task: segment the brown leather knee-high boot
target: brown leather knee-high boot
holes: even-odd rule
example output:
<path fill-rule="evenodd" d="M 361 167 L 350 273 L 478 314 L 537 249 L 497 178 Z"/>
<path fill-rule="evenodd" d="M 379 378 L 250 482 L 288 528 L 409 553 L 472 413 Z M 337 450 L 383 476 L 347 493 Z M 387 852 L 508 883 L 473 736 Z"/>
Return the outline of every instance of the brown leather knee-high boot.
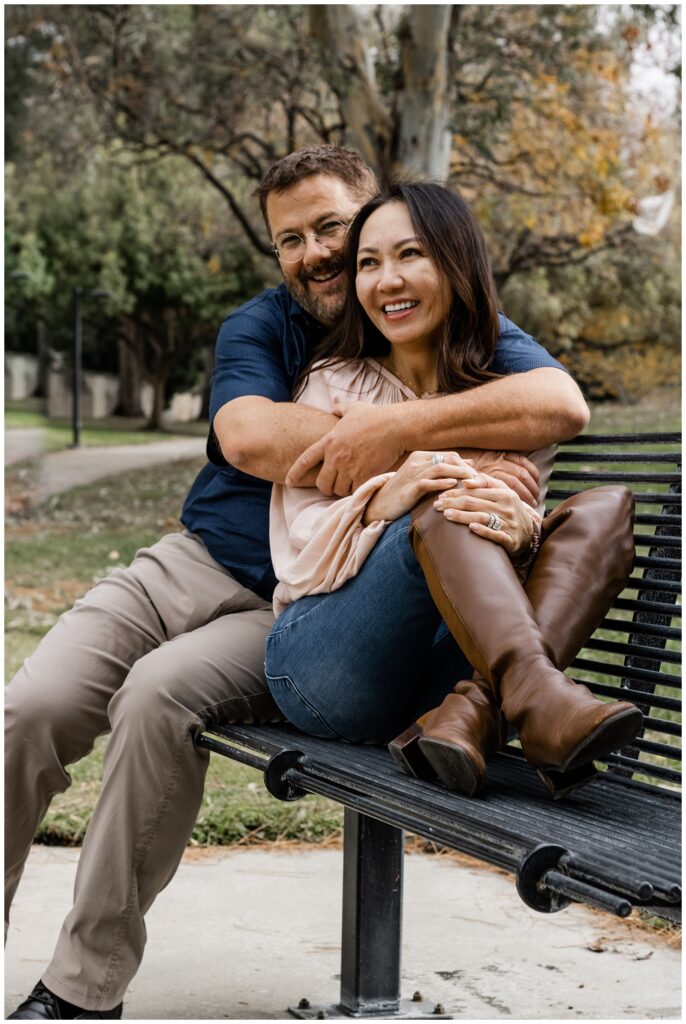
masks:
<path fill-rule="evenodd" d="M 506 719 L 518 728 L 526 757 L 535 765 L 553 795 L 561 795 L 593 778 L 592 759 L 626 744 L 641 727 L 641 713 L 629 703 L 606 704 L 553 668 L 565 669 L 604 616 L 616 596 L 625 586 L 633 561 L 632 515 L 633 498 L 627 489 L 611 487 L 584 492 L 565 501 L 544 521 L 542 546 L 527 581 L 524 594 L 508 560 L 481 550 L 468 549 L 471 532 L 462 527 L 460 537 L 452 532 L 458 524 L 447 522 L 426 502 L 415 511 L 412 541 L 438 607 L 476 669 L 491 665 L 486 677 L 460 682 L 439 707 L 428 713 L 389 746 L 394 756 L 405 769 L 425 778 L 437 772 L 449 788 L 471 794 L 481 788 L 485 779 L 484 755 L 505 742 L 506 728 L 493 695 L 499 684 Z M 524 603 L 523 611 L 508 609 L 507 630 L 518 629 L 523 623 L 524 634 L 503 637 L 503 618 L 489 607 L 488 594 L 506 585 L 505 601 Z M 524 679 L 515 666 L 519 644 L 528 667 Z M 451 601 L 453 594 L 470 608 L 466 615 L 457 611 Z M 446 563 L 455 561 L 456 572 L 444 571 Z M 502 588 L 498 594 L 499 606 L 503 603 Z"/>

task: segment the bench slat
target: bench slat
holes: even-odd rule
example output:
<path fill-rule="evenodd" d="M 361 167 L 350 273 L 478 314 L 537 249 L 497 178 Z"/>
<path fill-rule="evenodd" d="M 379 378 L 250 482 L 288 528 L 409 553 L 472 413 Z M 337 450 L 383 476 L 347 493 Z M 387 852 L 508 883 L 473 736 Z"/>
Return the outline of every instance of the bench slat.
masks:
<path fill-rule="evenodd" d="M 636 644 L 628 644 L 602 639 L 591 639 L 586 642 L 584 649 L 596 650 L 604 652 L 625 655 L 629 654 L 643 656 L 645 648 Z M 660 649 L 660 661 L 681 664 L 680 652 Z M 680 631 L 676 630 L 668 630 L 671 635 L 679 635 Z M 677 683 L 665 684 L 661 682 L 661 685 L 681 685 L 681 679 Z"/>
<path fill-rule="evenodd" d="M 638 525 L 663 525 L 672 526 L 678 529 L 681 527 L 682 521 L 681 515 L 671 514 L 639 513 L 635 515 L 635 523 Z"/>
<path fill-rule="evenodd" d="M 644 492 L 634 491 L 635 500 L 637 505 L 650 504 L 664 505 L 666 500 L 671 496 L 666 492 Z M 576 494 L 584 488 L 579 488 L 568 490 L 560 490 L 552 486 L 547 493 L 547 499 L 563 500 Z M 626 478 L 623 476 L 621 482 L 626 482 Z M 592 477 L 583 478 L 592 481 Z M 554 485 L 554 478 L 552 482 Z"/>
<path fill-rule="evenodd" d="M 681 446 L 681 435 L 676 432 L 645 432 L 643 433 L 601 434 L 582 434 L 577 437 L 561 443 L 560 447 L 564 450 L 573 445 L 588 447 L 602 444 L 607 445 L 627 444 L 638 445 L 658 445 L 673 444 L 677 446 Z"/>
<path fill-rule="evenodd" d="M 577 452 L 564 449 L 557 452 L 555 459 L 555 464 L 583 463 L 588 464 L 590 459 L 594 463 L 656 464 L 660 463 L 671 464 L 678 464 L 681 456 L 675 452 L 641 452 L 637 453 L 629 452 L 590 452 L 586 450 Z"/>
<path fill-rule="evenodd" d="M 637 546 L 642 546 L 659 547 L 662 549 L 674 549 L 680 552 L 682 546 L 681 539 L 676 537 L 662 536 L 658 534 L 656 535 L 634 534 L 634 541 Z"/>
<path fill-rule="evenodd" d="M 644 738 L 640 738 L 632 741 L 632 746 L 636 746 L 640 750 L 662 756 L 666 756 L 670 759 L 680 761 L 682 760 L 682 752 L 680 748 L 659 743 Z"/>
<path fill-rule="evenodd" d="M 600 471 L 581 469 L 579 470 L 558 470 L 552 474 L 551 479 L 556 483 L 560 480 L 579 480 L 583 483 L 590 481 L 603 481 L 607 483 L 679 483 L 679 473 L 667 473 L 639 472 L 635 470 L 628 472 L 624 470 L 604 470 Z M 637 494 L 637 501 L 641 501 L 641 495 Z"/>
<path fill-rule="evenodd" d="M 679 738 L 681 737 L 681 723 L 654 718 L 649 716 L 644 716 L 644 726 L 646 731 L 650 731 L 667 734 Z"/>
<path fill-rule="evenodd" d="M 572 662 L 572 667 L 594 671 L 607 675 L 644 682 L 651 682 L 657 685 L 669 685 L 680 688 L 682 683 L 680 677 L 671 675 L 652 669 L 644 669 L 631 666 L 621 666 L 578 658 Z M 610 688 L 613 696 L 619 696 L 616 688 Z M 677 701 L 677 710 L 681 705 Z"/>
<path fill-rule="evenodd" d="M 637 772 L 666 781 L 677 782 L 681 781 L 681 773 L 675 769 L 671 769 L 652 763 L 642 762 L 637 770 L 635 759 L 624 756 L 620 754 L 613 754 L 608 756 L 607 760 L 610 765 L 620 765 L 623 767 L 629 767 L 633 772 Z"/>
<path fill-rule="evenodd" d="M 670 579 L 655 579 L 636 577 L 631 577 L 627 584 L 627 589 L 632 589 L 668 593 L 679 597 L 681 590 L 680 582 Z"/>
<path fill-rule="evenodd" d="M 658 622 L 631 622 L 623 620 L 605 619 L 601 623 L 599 629 L 607 629 L 618 632 L 624 632 L 641 634 L 646 636 L 646 645 L 648 645 L 651 637 L 662 639 L 681 639 L 681 629 L 670 626 L 665 626 Z M 630 602 L 625 603 L 637 606 L 642 612 L 643 607 L 653 608 L 652 603 L 635 601 Z M 679 610 L 678 606 L 671 606 L 657 605 L 656 608 L 672 607 L 677 615 Z M 668 617 L 660 613 L 659 618 L 663 619 Z M 615 602 L 617 608 L 620 602 Z"/>
<path fill-rule="evenodd" d="M 670 618 L 681 619 L 681 606 L 674 604 L 668 604 L 645 599 L 641 601 L 634 599 L 620 597 L 615 602 L 613 607 L 618 610 L 641 611 L 645 611 L 661 615 L 666 615 Z M 604 622 L 617 622 L 613 628 L 620 629 L 627 624 L 618 620 L 604 620 Z M 656 629 L 668 628 L 672 628 L 659 626 Z M 660 631 L 657 635 L 663 635 Z M 600 625 L 603 628 L 604 623 Z"/>
<path fill-rule="evenodd" d="M 615 698 L 626 699 L 642 706 L 669 711 L 679 712 L 681 707 L 681 700 L 652 694 L 647 694 L 639 689 L 634 689 L 627 687 L 618 688 L 587 680 L 575 680 L 584 683 L 594 694 Z"/>

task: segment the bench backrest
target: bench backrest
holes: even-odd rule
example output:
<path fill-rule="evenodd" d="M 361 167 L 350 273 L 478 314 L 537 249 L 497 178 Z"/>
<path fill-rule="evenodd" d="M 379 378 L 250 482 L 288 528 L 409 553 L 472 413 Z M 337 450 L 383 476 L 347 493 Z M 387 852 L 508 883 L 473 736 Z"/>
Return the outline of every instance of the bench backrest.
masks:
<path fill-rule="evenodd" d="M 645 715 L 645 728 L 631 746 L 607 758 L 608 771 L 616 776 L 634 778 L 650 785 L 679 785 L 681 778 L 680 628 L 681 532 L 681 483 L 680 438 L 679 434 L 625 435 L 583 435 L 560 446 L 548 494 L 547 505 L 549 509 L 568 496 L 586 488 L 611 483 L 622 484 L 631 488 L 636 498 L 636 563 L 629 585 L 615 602 L 611 611 L 567 672 L 575 679 L 583 682 L 601 697 L 633 700 Z"/>

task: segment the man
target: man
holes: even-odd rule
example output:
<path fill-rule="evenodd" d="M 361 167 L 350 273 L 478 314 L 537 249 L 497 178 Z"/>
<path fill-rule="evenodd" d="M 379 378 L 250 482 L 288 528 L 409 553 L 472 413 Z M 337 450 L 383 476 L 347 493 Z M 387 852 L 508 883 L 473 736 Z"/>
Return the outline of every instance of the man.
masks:
<path fill-rule="evenodd" d="M 355 405 L 336 416 L 289 402 L 292 386 L 317 341 L 340 316 L 347 283 L 341 273 L 344 226 L 377 187 L 373 174 L 354 153 L 335 147 L 313 147 L 284 158 L 269 171 L 258 192 L 285 282 L 242 307 L 225 322 L 219 334 L 211 407 L 211 459 L 193 484 L 182 513 L 186 533 L 170 535 L 138 553 L 131 566 L 102 580 L 50 631 L 7 689 L 6 903 L 9 907 L 35 832 L 53 794 L 70 784 L 64 767 L 88 753 L 97 734 L 110 730 L 101 796 L 89 824 L 76 878 L 74 905 L 63 926 L 52 961 L 13 1019 L 120 1018 L 123 995 L 141 960 L 145 941 L 144 914 L 176 869 L 198 813 L 208 755 L 193 744 L 206 725 L 218 721 L 270 722 L 281 718 L 263 680 L 263 643 L 272 623 L 271 596 L 275 581 L 268 550 L 269 481 L 298 478 L 340 495 L 414 448 L 464 447 L 530 449 L 576 433 L 585 424 L 586 408 L 573 382 L 542 348 L 503 318 L 497 365 L 514 374 L 463 394 L 406 405 L 381 409 Z M 534 469 L 522 458 L 485 455 L 484 462 L 534 500 Z"/>

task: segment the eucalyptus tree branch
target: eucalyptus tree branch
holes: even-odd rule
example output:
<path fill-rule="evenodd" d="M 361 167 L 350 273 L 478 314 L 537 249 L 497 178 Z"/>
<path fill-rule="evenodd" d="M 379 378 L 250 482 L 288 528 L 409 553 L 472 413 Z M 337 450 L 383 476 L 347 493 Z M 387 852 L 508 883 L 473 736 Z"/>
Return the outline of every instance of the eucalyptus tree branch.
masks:
<path fill-rule="evenodd" d="M 261 238 L 255 231 L 247 216 L 239 205 L 231 190 L 221 181 L 216 176 L 203 160 L 187 145 L 179 145 L 172 140 L 160 136 L 159 141 L 167 146 L 170 150 L 190 161 L 201 173 L 220 193 L 224 198 L 252 244 L 262 255 L 272 255 L 271 246 Z"/>

